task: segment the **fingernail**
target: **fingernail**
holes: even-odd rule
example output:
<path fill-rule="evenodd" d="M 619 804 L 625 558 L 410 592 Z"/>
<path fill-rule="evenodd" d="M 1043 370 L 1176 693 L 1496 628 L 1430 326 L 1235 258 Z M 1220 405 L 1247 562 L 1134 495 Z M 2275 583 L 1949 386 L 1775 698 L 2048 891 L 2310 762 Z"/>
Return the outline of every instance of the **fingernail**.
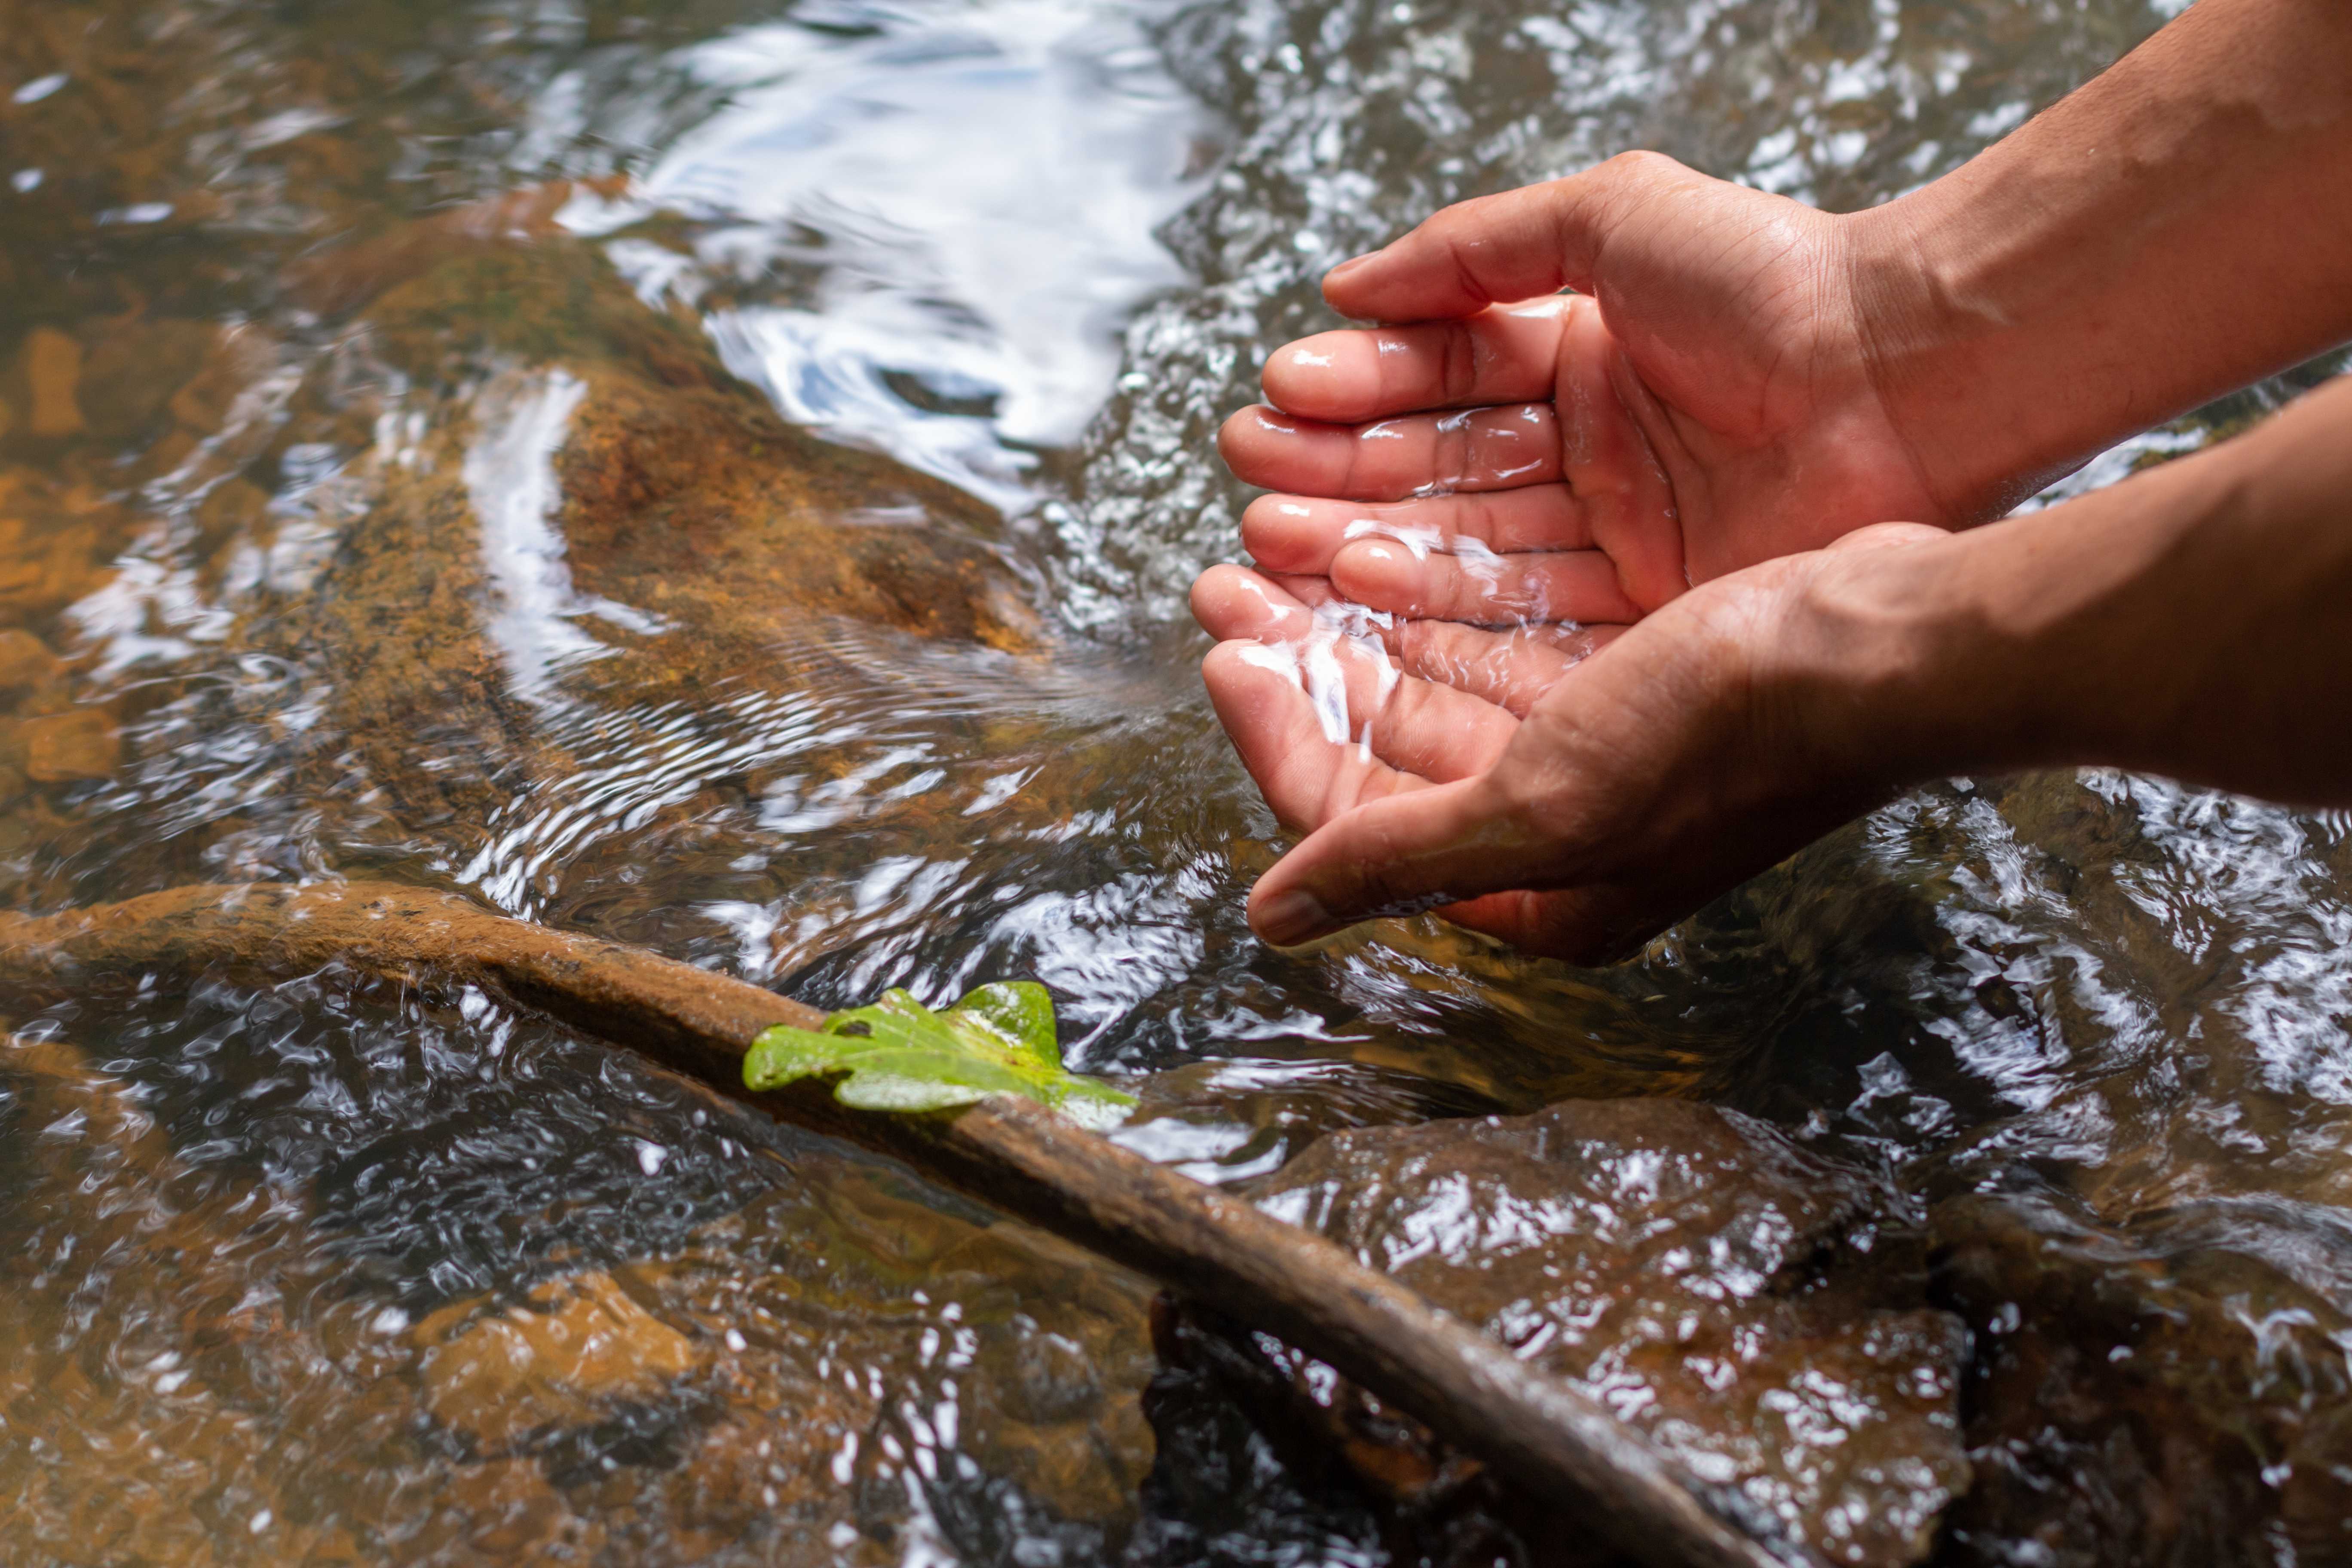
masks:
<path fill-rule="evenodd" d="M 1279 947 L 1301 944 L 1325 933 L 1332 923 L 1330 915 L 1318 899 L 1304 889 L 1296 889 L 1281 892 L 1266 900 L 1253 922 L 1260 938 Z"/>
<path fill-rule="evenodd" d="M 1350 258 L 1332 268 L 1326 276 L 1326 283 L 1339 279 L 1349 272 L 1360 268 L 1376 258 L 1383 253 L 1381 249 Z"/>

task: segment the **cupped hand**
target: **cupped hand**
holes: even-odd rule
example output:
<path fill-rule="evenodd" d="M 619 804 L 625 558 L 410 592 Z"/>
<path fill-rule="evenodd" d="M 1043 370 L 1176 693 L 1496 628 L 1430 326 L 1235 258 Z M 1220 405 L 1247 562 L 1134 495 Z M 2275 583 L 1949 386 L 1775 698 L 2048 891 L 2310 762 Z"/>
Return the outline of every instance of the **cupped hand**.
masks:
<path fill-rule="evenodd" d="M 1982 503 L 1942 491 L 1921 434 L 1900 428 L 1873 376 L 1880 344 L 1905 332 L 1856 281 L 1853 221 L 1706 177 L 1656 154 L 1627 154 L 1576 176 L 1458 205 L 1325 279 L 1325 296 L 1342 314 L 1390 324 L 1318 334 L 1276 351 L 1263 374 L 1268 403 L 1229 419 L 1219 443 L 1236 476 L 1269 489 L 1244 515 L 1244 546 L 1268 573 L 1327 577 L 1343 596 L 1384 610 L 1492 626 L 1517 618 L 1622 624 L 1659 607 L 1692 585 L 1892 518 L 1958 523 Z"/>
<path fill-rule="evenodd" d="M 1859 698 L 1878 676 L 1865 638 L 1821 611 L 1840 568 L 1873 549 L 1909 549 L 1948 537 L 1939 529 L 1897 524 L 1863 530 L 1824 551 L 1795 554 L 1703 584 L 1628 627 L 1505 631 L 1396 616 L 1355 637 L 1317 602 L 1331 594 L 1318 579 L 1281 580 L 1237 567 L 1215 567 L 1194 586 L 1194 613 L 1219 639 L 1203 669 L 1218 714 L 1280 820 L 1307 837 L 1259 880 L 1249 903 L 1252 927 L 1276 944 L 1302 943 L 1370 917 L 1430 910 L 1531 952 L 1587 963 L 1612 959 L 1880 799 L 1901 780 L 1876 753 Z M 1327 659 L 1319 680 L 1301 666 L 1308 656 Z"/>

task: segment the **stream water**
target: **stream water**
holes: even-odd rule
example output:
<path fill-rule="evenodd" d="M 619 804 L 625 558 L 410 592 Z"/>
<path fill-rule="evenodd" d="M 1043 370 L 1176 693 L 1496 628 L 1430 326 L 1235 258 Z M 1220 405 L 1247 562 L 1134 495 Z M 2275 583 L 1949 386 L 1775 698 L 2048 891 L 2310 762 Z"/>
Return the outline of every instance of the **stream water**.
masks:
<path fill-rule="evenodd" d="M 1979 1484 L 2011 1501 L 1954 1515 L 1938 1562 L 2154 1562 L 2150 1542 L 2204 1541 L 2189 1561 L 2352 1562 L 2328 1468 L 2352 1463 L 2352 824 L 2107 772 L 1940 783 L 1836 834 L 1611 971 L 1520 961 L 1427 921 L 1286 956 L 1250 939 L 1240 900 L 1281 842 L 1201 695 L 1184 585 L 1235 546 L 1241 491 L 1211 447 L 1273 345 L 1324 324 L 1319 273 L 1442 205 L 1641 146 L 1836 209 L 1877 202 L 1954 166 L 2158 27 L 2173 7 L 2140 0 L 1600 0 L 1538 8 L 1410 0 L 8 0 L 0 60 L 0 898 L 41 910 L 202 881 L 373 877 L 462 892 L 513 914 L 651 946 L 828 1007 L 1029 976 L 1053 988 L 1071 1063 L 1142 1089 L 1129 1145 L 1212 1183 L 1255 1182 L 1328 1131 L 1635 1093 L 1708 1099 L 1896 1184 L 1900 1222 L 1988 1202 L 2093 1283 L 2051 1291 L 2042 1328 L 2084 1367 L 2123 1363 L 2168 1322 L 2180 1373 L 2067 1416 L 1971 1428 Z M 395 991 L 331 973 L 285 984 L 124 983 L 11 1016 L 0 1084 L 0 1559 L 14 1563 L 315 1562 L 1381 1563 L 1431 1555 L 1366 1498 L 1159 1373 L 1138 1281 L 871 1163 L 723 1108 L 482 995 Z M 2062 489 L 2201 445 L 2330 368 L 2320 365 L 2126 445 Z M 2034 1315 L 2033 1272 L 1985 1268 L 1948 1289 L 1983 1347 Z M 2114 1479 L 2111 1426 L 2231 1457 Z M 1988 1403 L 2051 1348 L 1977 1365 Z"/>

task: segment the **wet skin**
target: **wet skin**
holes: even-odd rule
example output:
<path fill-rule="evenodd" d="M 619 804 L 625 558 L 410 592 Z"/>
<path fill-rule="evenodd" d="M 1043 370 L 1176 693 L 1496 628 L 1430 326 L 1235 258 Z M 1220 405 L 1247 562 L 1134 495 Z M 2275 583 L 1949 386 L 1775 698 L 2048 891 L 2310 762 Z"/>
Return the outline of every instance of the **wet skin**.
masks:
<path fill-rule="evenodd" d="M 2345 799 L 2352 760 L 2305 742 L 2310 665 L 2172 652 L 2185 604 L 2248 626 L 2325 668 L 2352 634 L 2330 607 L 2352 406 L 2321 396 L 2288 436 L 2189 460 L 2198 478 L 2095 496 L 1957 542 L 1946 531 L 1976 526 L 2122 436 L 2352 337 L 2351 16 L 2293 0 L 2220 0 L 2186 16 L 2085 89 L 1945 179 L 1870 212 L 1839 218 L 1634 153 L 1570 178 L 1460 205 L 1325 280 L 1336 310 L 1393 324 L 1316 335 L 1276 351 L 1265 370 L 1266 405 L 1234 416 L 1219 441 L 1235 475 L 1272 491 L 1247 509 L 1241 539 L 1258 568 L 1213 567 L 1194 584 L 1194 614 L 1219 641 L 1203 669 L 1219 717 L 1281 820 L 1309 834 L 1254 890 L 1252 926 L 1270 942 L 1306 942 L 1374 915 L 1429 909 L 1529 950 L 1585 961 L 1618 956 L 1714 896 L 1911 782 L 1961 769 L 2108 761 L 2305 802 Z M 1387 613 L 1381 640 L 1339 646 L 1350 745 L 1327 744 L 1309 687 L 1264 649 L 1299 643 L 1321 605 L 1343 600 Z M 2227 722 L 2185 721 L 2201 693 L 2252 689 Z M 2262 284 L 2219 298 L 2200 279 L 2224 271 Z"/>

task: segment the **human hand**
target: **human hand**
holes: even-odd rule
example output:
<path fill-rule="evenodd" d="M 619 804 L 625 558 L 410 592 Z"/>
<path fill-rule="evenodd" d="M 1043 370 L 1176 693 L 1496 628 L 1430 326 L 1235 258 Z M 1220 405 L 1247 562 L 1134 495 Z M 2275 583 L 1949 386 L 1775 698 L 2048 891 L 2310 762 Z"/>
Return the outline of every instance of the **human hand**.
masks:
<path fill-rule="evenodd" d="M 1243 517 L 1244 547 L 1269 573 L 1327 576 L 1344 597 L 1383 610 L 1492 625 L 1519 618 L 1622 624 L 1713 578 L 1887 519 L 1967 521 L 1978 498 L 1946 493 L 1925 447 L 1895 420 L 1873 376 L 1875 342 L 1909 325 L 1874 318 L 1848 263 L 1857 241 L 1849 220 L 1696 174 L 1659 154 L 1615 158 L 1583 174 L 1451 206 L 1383 250 L 1339 267 L 1325 281 L 1326 299 L 1344 315 L 1404 324 L 1320 333 L 1276 351 L 1263 375 L 1270 406 L 1244 410 L 1224 425 L 1219 445 L 1236 476 L 1276 492 L 1255 500 Z M 1377 536 L 1409 542 L 1408 552 L 1373 547 Z"/>
<path fill-rule="evenodd" d="M 1430 910 L 1528 951 L 1588 963 L 1619 956 L 1715 896 L 1871 805 L 1903 781 L 1902 767 L 1857 698 L 1903 664 L 1836 611 L 1840 567 L 1866 553 L 1948 538 L 1934 528 L 1893 523 L 1721 578 L 1678 597 L 1629 629 L 1509 631 L 1402 618 L 1360 639 L 1318 632 L 1314 603 L 1330 591 L 1314 579 L 1279 582 L 1236 566 L 1212 568 L 1194 587 L 1194 613 L 1220 641 L 1203 665 L 1217 713 L 1280 820 L 1308 836 L 1259 880 L 1249 905 L 1253 927 L 1271 942 L 1301 943 L 1370 917 Z M 1346 743 L 1337 743 L 1295 661 L 1318 645 Z"/>

